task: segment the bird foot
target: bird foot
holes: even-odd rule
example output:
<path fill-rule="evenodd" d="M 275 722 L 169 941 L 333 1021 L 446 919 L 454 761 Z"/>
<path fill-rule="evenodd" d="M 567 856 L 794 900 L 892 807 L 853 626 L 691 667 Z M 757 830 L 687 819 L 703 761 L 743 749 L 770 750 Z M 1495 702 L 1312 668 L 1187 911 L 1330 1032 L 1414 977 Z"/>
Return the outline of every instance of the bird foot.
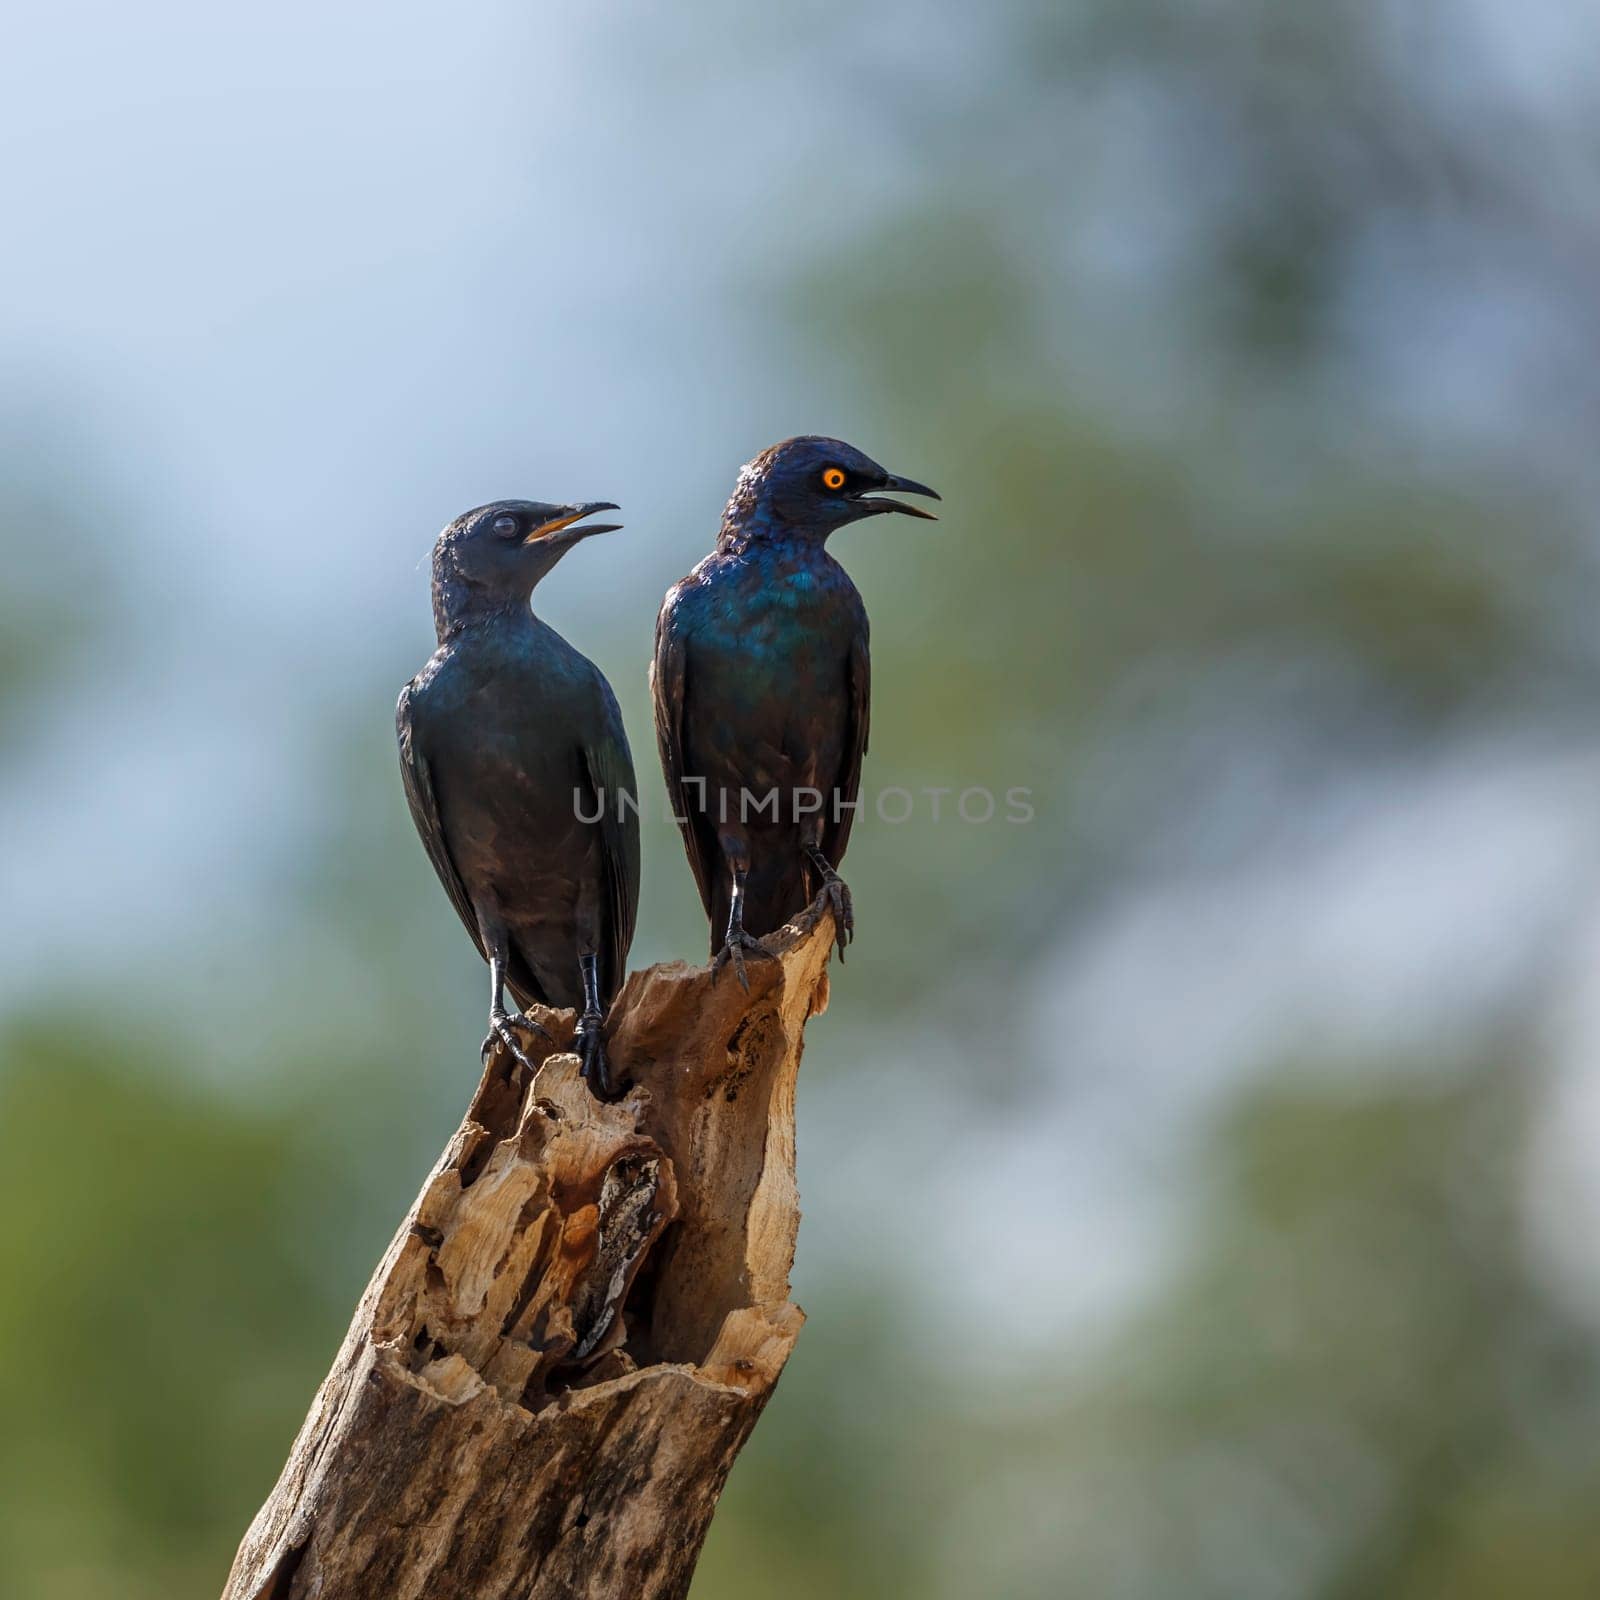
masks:
<path fill-rule="evenodd" d="M 836 946 L 839 962 L 844 963 L 846 946 L 854 939 L 853 900 L 848 885 L 835 873 L 830 873 L 825 878 L 821 889 L 813 901 L 812 910 L 817 916 L 825 909 L 832 915 L 835 930 Z"/>
<path fill-rule="evenodd" d="M 557 1041 L 541 1024 L 522 1013 L 508 1014 L 502 1013 L 490 1017 L 490 1030 L 481 1047 L 481 1056 L 486 1063 L 497 1042 L 504 1044 L 516 1061 L 532 1075 L 537 1069 L 518 1035 L 518 1029 L 554 1047 Z"/>
<path fill-rule="evenodd" d="M 621 1091 L 613 1079 L 611 1065 L 603 1044 L 602 1031 L 603 1017 L 597 1013 L 588 1013 L 580 1018 L 574 1041 L 574 1051 L 580 1059 L 582 1076 L 595 1098 L 604 1102 L 614 1102 L 621 1097 Z"/>
<path fill-rule="evenodd" d="M 756 939 L 742 929 L 729 931 L 727 940 L 712 962 L 712 983 L 716 982 L 724 965 L 730 964 L 741 987 L 745 992 L 749 993 L 749 984 L 743 954 L 748 953 L 752 958 L 773 961 L 778 959 Z"/>

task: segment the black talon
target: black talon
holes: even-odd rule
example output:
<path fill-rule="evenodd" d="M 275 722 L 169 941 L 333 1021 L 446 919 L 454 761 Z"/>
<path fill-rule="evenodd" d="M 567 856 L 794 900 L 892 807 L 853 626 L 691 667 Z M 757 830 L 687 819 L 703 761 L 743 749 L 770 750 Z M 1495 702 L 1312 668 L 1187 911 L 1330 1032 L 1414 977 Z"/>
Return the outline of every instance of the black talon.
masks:
<path fill-rule="evenodd" d="M 845 959 L 845 949 L 854 937 L 853 899 L 848 887 L 815 844 L 807 843 L 801 847 L 811 864 L 821 877 L 822 885 L 812 905 L 819 907 L 825 903 L 833 916 L 838 957 L 842 965 Z"/>
<path fill-rule="evenodd" d="M 712 962 L 712 983 L 716 982 L 724 965 L 731 964 L 742 989 L 749 993 L 749 983 L 744 963 L 743 952 L 748 952 L 753 958 L 774 961 L 778 959 L 761 944 L 759 940 L 740 928 L 729 930 L 727 940 Z"/>
<path fill-rule="evenodd" d="M 491 1023 L 490 1032 L 486 1035 L 480 1050 L 480 1057 L 487 1065 L 497 1044 L 503 1045 L 511 1054 L 515 1062 L 527 1071 L 531 1077 L 535 1070 L 534 1065 L 509 1029 L 502 1030 L 498 1023 Z"/>
<path fill-rule="evenodd" d="M 497 1040 L 505 1045 L 516 1061 L 532 1075 L 537 1070 L 535 1064 L 526 1052 L 516 1032 L 519 1028 L 538 1037 L 554 1048 L 556 1041 L 547 1029 L 525 1013 L 491 1013 L 489 1034 L 485 1038 L 481 1051 L 482 1057 L 486 1062 Z"/>
<path fill-rule="evenodd" d="M 581 1017 L 574 1041 L 574 1051 L 579 1056 L 581 1074 L 591 1093 L 602 1101 L 613 1102 L 621 1098 L 621 1090 L 613 1079 L 609 1057 L 605 1049 L 602 1034 L 602 1017 L 595 1014 Z"/>
<path fill-rule="evenodd" d="M 621 1097 L 622 1090 L 613 1079 L 610 1061 L 604 1046 L 603 1033 L 604 1014 L 600 1005 L 597 956 L 591 953 L 580 956 L 580 967 L 585 998 L 585 1009 L 579 1020 L 574 1041 L 574 1050 L 580 1058 L 582 1076 L 591 1093 L 601 1101 L 615 1101 Z"/>
<path fill-rule="evenodd" d="M 730 861 L 732 885 L 729 919 L 723 945 L 712 960 L 712 983 L 716 982 L 723 965 L 731 962 L 742 989 L 748 994 L 749 985 L 742 952 L 748 951 L 758 959 L 777 959 L 744 929 L 743 918 L 746 868 L 742 861 L 734 859 Z"/>

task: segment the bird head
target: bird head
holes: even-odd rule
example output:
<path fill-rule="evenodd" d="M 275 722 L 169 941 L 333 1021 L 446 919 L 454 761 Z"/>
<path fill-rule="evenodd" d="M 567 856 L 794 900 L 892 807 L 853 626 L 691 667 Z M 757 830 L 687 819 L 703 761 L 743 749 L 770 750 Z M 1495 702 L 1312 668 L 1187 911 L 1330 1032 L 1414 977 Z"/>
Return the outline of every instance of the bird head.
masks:
<path fill-rule="evenodd" d="M 490 503 L 460 515 L 441 532 L 432 555 L 435 619 L 441 638 L 447 627 L 477 612 L 485 613 L 526 605 L 535 586 L 573 546 L 589 536 L 617 530 L 621 525 L 584 521 L 596 512 L 618 509 L 611 501 L 563 504 L 510 500 Z"/>
<path fill-rule="evenodd" d="M 766 527 L 808 532 L 825 537 L 837 528 L 869 516 L 898 512 L 929 520 L 937 520 L 933 512 L 895 500 L 888 491 L 940 498 L 934 490 L 915 481 L 892 475 L 865 454 L 840 440 L 819 436 L 799 436 L 768 448 L 744 467 L 724 517 L 724 531 L 736 537 Z"/>

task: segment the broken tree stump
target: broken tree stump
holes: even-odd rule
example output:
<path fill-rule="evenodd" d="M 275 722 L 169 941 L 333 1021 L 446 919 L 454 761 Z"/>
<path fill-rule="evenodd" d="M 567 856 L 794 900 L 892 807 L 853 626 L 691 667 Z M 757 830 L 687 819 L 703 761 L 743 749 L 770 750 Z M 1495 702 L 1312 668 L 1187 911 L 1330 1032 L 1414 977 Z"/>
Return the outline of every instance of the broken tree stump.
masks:
<path fill-rule="evenodd" d="M 379 1264 L 272 1493 L 242 1540 L 222 1600 L 647 1600 L 684 1595 L 728 1471 L 771 1394 L 804 1319 L 787 1297 L 798 1222 L 793 1100 L 806 1020 L 826 1007 L 832 921 L 808 916 L 763 942 L 779 959 L 750 962 L 748 996 L 732 976 L 675 962 L 630 975 L 610 1015 L 611 1058 L 631 1089 L 617 1105 L 600 1105 L 585 1090 L 573 1055 L 547 1050 L 532 1082 L 502 1046 L 490 1057 L 469 1110 Z M 572 1012 L 538 1013 L 557 1040 L 571 1040 Z"/>

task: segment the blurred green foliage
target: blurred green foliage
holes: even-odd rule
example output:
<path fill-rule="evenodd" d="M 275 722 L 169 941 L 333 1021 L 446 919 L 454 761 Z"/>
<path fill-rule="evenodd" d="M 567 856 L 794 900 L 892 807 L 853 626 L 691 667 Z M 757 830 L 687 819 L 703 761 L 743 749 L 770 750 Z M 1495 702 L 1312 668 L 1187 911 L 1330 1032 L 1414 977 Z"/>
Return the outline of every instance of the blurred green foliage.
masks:
<path fill-rule="evenodd" d="M 41 1018 L 9 1031 L 0 1081 L 0 1211 L 10 1220 L 0 1237 L 0 1399 L 8 1447 L 0 1451 L 0 1564 L 11 1592 L 44 1599 L 205 1593 L 214 1588 L 263 1483 L 262 1467 L 283 1449 L 285 1420 L 306 1406 L 317 1361 L 335 1348 L 345 1311 L 316 1280 L 297 1235 L 328 1202 L 301 1154 L 291 1113 L 225 1106 L 172 1073 L 170 1056 L 108 1026 L 67 1032 Z"/>
<path fill-rule="evenodd" d="M 1063 1408 L 1059 1437 L 1080 1441 L 1062 1491 L 1087 1507 L 1120 1490 L 1136 1498 L 1117 1521 L 1081 1529 L 1070 1553 L 1089 1593 L 1442 1597 L 1467 1593 L 1580 1594 L 1600 1579 L 1600 1547 L 1590 1513 L 1600 1468 L 1588 1443 L 1600 1398 L 1600 1364 L 1592 1333 L 1548 1300 L 1526 1267 L 1516 1195 L 1526 1065 L 1512 1056 L 1450 1079 L 1380 1090 L 1287 1084 L 1249 1096 L 1219 1135 L 1211 1194 L 1190 1268 L 1129 1335 L 1096 1388 Z M 1488 1545 L 1500 1552 L 1482 1571 Z"/>

